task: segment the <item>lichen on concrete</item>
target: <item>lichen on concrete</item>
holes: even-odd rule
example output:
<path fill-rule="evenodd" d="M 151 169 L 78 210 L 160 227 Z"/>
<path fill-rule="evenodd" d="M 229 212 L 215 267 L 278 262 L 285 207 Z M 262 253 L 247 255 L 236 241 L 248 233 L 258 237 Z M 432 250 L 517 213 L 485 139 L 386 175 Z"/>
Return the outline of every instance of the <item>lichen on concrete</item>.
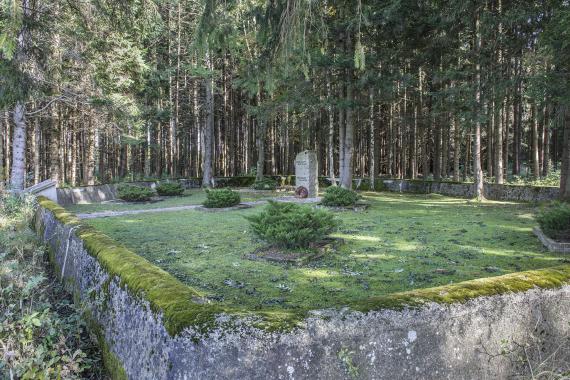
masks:
<path fill-rule="evenodd" d="M 527 344 L 531 336 L 540 335 L 545 352 L 551 352 L 565 342 L 570 333 L 567 315 L 570 311 L 570 269 L 568 265 L 394 295 L 387 299 L 371 299 L 347 309 L 316 310 L 305 316 L 290 316 L 285 311 L 277 315 L 260 315 L 242 310 L 218 310 L 200 300 L 200 294 L 98 232 L 83 226 L 74 216 L 42 198 L 36 221 L 37 231 L 50 246 L 54 264 L 65 279 L 66 286 L 83 303 L 108 355 L 107 365 L 111 366 L 114 378 L 145 379 L 269 379 L 346 379 L 355 374 L 364 379 L 455 378 L 504 378 L 515 370 L 516 363 L 499 354 L 504 340 Z M 267 321 L 286 320 L 293 328 L 279 329 Z"/>

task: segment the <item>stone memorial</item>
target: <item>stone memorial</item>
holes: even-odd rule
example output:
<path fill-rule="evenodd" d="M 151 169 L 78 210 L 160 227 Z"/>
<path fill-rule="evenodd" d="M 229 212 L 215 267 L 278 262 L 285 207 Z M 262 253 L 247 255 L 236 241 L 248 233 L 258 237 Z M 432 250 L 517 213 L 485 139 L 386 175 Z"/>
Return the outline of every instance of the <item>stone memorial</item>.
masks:
<path fill-rule="evenodd" d="M 313 198 L 318 196 L 318 162 L 316 152 L 307 150 L 300 153 L 296 156 L 295 162 L 296 194 L 302 195 L 307 194 L 305 197 Z M 307 189 L 304 192 L 302 188 Z"/>

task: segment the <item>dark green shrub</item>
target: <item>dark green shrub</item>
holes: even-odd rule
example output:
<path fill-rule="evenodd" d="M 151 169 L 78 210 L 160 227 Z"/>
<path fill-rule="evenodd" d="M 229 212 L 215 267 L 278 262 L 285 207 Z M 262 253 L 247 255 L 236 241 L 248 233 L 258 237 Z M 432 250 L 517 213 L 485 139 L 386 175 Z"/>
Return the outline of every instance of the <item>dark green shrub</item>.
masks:
<path fill-rule="evenodd" d="M 561 202 L 553 202 L 550 206 L 542 210 L 538 215 L 537 220 L 542 230 L 550 237 L 554 239 L 559 239 L 570 240 L 570 204 Z"/>
<path fill-rule="evenodd" d="M 252 230 L 256 236 L 269 243 L 284 248 L 308 248 L 311 242 L 319 242 L 338 227 L 338 222 L 331 213 L 324 210 L 320 210 L 292 203 L 269 201 L 269 203 L 260 214 L 252 216 L 246 217 L 250 222 Z"/>
<path fill-rule="evenodd" d="M 351 206 L 355 204 L 359 200 L 359 195 L 354 191 L 350 190 L 337 186 L 332 186 L 327 188 L 325 192 L 321 203 L 326 206 L 338 207 Z"/>
<path fill-rule="evenodd" d="M 118 186 L 117 191 L 118 198 L 126 201 L 133 202 L 141 202 L 150 200 L 154 193 L 152 189 L 145 187 L 127 184 L 122 184 Z"/>
<path fill-rule="evenodd" d="M 235 206 L 241 202 L 240 194 L 228 188 L 221 189 L 206 190 L 207 198 L 203 203 L 203 206 L 207 208 L 222 208 Z"/>
<path fill-rule="evenodd" d="M 156 187 L 156 191 L 159 195 L 164 196 L 176 196 L 181 195 L 184 193 L 184 189 L 180 183 L 176 182 L 167 182 L 161 184 Z"/>
<path fill-rule="evenodd" d="M 263 179 L 255 182 L 252 187 L 256 190 L 275 190 L 277 187 L 277 182 L 271 178 L 265 177 Z"/>

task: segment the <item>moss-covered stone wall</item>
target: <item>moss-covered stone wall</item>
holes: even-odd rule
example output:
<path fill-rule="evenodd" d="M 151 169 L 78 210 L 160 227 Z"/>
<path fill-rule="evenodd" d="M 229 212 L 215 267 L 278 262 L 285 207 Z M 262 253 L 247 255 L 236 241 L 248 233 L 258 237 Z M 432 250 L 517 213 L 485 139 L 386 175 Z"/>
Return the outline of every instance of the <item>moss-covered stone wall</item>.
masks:
<path fill-rule="evenodd" d="M 84 225 L 72 214 L 47 199 L 41 199 L 35 222 L 36 231 L 50 247 L 53 264 L 68 289 L 83 306 L 88 320 L 105 351 L 106 364 L 115 379 L 238 379 L 348 379 L 354 377 L 366 379 L 433 378 L 503 378 L 517 369 L 511 358 L 498 356 L 490 362 L 489 355 L 499 354 L 505 341 L 515 341 L 519 344 L 535 344 L 536 329 L 540 327 L 540 342 L 546 350 L 555 350 L 570 334 L 568 318 L 570 311 L 570 265 L 478 280 L 347 303 L 348 308 L 340 310 L 316 310 L 305 315 L 285 312 L 273 313 L 221 308 L 208 302 L 199 291 L 184 285 L 168 274 L 101 233 Z"/>

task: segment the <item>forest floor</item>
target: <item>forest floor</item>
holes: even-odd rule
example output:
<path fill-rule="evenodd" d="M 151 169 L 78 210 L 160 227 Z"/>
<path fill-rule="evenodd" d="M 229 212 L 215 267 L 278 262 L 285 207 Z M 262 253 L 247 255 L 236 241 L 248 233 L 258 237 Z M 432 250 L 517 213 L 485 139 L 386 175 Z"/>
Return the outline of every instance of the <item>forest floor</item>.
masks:
<path fill-rule="evenodd" d="M 479 203 L 436 195 L 415 195 L 369 192 L 362 195 L 370 207 L 364 211 L 335 211 L 341 222 L 340 230 L 333 235 L 345 241 L 337 250 L 304 266 L 247 259 L 249 255 L 265 245 L 254 238 L 244 217 L 259 212 L 262 206 L 216 213 L 192 210 L 91 219 L 89 223 L 176 277 L 181 281 L 204 292 L 212 302 L 252 309 L 283 309 L 306 310 L 344 305 L 348 302 L 416 288 L 423 288 L 557 265 L 564 260 L 564 256 L 547 252 L 532 232 L 535 208 L 531 205 L 508 202 L 491 202 Z"/>

